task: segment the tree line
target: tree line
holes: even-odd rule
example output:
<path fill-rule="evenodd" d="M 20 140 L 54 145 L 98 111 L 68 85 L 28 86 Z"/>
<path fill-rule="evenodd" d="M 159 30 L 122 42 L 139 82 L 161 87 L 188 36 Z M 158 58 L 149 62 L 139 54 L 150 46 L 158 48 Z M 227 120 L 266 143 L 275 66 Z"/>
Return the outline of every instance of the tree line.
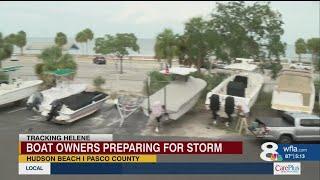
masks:
<path fill-rule="evenodd" d="M 311 38 L 305 41 L 303 38 L 300 38 L 296 40 L 295 45 L 295 53 L 298 54 L 298 59 L 300 63 L 301 61 L 301 55 L 304 54 L 311 54 L 312 56 L 312 60 L 315 65 L 316 63 L 317 59 L 320 55 L 320 38 Z M 318 59 L 319 62 L 320 60 L 320 59 Z"/>
<path fill-rule="evenodd" d="M 283 26 L 283 22 L 280 13 L 271 9 L 269 2 L 256 2 L 251 5 L 244 2 L 230 2 L 226 3 L 217 3 L 216 9 L 211 12 L 209 18 L 205 19 L 201 17 L 195 17 L 186 22 L 184 26 L 184 30 L 183 34 L 176 34 L 170 29 L 166 29 L 156 37 L 155 53 L 158 60 L 164 59 L 171 65 L 172 58 L 178 58 L 181 63 L 188 65 L 195 65 L 199 69 L 210 56 L 214 56 L 222 61 L 229 62 L 237 57 L 260 59 L 272 59 L 279 60 L 281 56 L 285 54 L 286 44 L 281 41 L 281 37 L 284 33 Z"/>
<path fill-rule="evenodd" d="M 216 7 L 210 14 L 208 18 L 198 17 L 194 17 L 188 20 L 184 25 L 184 31 L 180 34 L 175 33 L 170 29 L 166 29 L 157 35 L 154 47 L 155 57 L 159 60 L 165 60 L 171 67 L 173 59 L 178 59 L 179 63 L 190 66 L 195 65 L 198 69 L 213 56 L 218 59 L 229 63 L 237 57 L 250 58 L 261 60 L 270 60 L 275 62 L 279 62 L 281 56 L 285 56 L 286 43 L 281 41 L 281 36 L 284 34 L 282 17 L 280 13 L 272 9 L 269 2 L 257 2 L 250 4 L 241 1 L 239 2 L 231 2 L 217 3 Z M 76 34 L 75 41 L 84 45 L 88 55 L 88 43 L 95 38 L 94 51 L 99 54 L 117 56 L 120 63 L 120 73 L 123 72 L 122 64 L 123 58 L 133 52 L 139 52 L 139 47 L 137 37 L 132 33 L 120 33 L 113 35 L 107 34 L 102 37 L 94 38 L 94 34 L 91 29 L 87 28 Z M 16 34 L 11 34 L 3 38 L 0 32 L 0 61 L 7 58 L 12 54 L 13 46 L 19 47 L 22 53 L 27 41 L 25 32 L 21 31 Z M 312 54 L 314 59 L 319 59 L 319 38 L 312 38 L 306 42 L 302 39 L 297 40 L 296 44 L 296 51 L 300 60 L 301 55 L 307 52 Z M 68 43 L 67 35 L 62 32 L 58 32 L 55 37 L 54 41 L 57 47 L 61 48 Z"/>

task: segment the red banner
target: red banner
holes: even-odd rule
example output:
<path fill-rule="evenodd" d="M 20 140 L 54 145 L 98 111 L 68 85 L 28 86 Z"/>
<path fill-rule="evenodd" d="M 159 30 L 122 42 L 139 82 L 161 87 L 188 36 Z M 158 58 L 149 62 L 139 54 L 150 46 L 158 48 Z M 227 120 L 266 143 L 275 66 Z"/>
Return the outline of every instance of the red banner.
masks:
<path fill-rule="evenodd" d="M 234 141 L 235 142 L 227 141 L 192 141 L 188 142 L 184 141 L 176 141 L 172 142 L 168 141 L 155 142 L 137 141 L 134 142 L 130 141 L 129 142 L 123 141 L 103 142 L 99 141 L 95 142 L 94 141 L 78 142 L 20 142 L 20 153 L 23 154 L 243 154 L 243 149 L 242 142 Z"/>

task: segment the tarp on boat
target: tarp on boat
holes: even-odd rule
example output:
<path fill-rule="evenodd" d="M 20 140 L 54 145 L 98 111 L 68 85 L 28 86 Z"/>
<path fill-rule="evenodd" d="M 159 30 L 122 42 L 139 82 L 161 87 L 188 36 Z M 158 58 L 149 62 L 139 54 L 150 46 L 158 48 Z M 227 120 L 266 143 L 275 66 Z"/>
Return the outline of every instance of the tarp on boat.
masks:
<path fill-rule="evenodd" d="M 63 68 L 65 69 L 58 69 L 54 71 L 49 71 L 46 73 L 51 74 L 57 76 L 68 76 L 75 73 L 75 71 L 71 69 L 67 68 Z"/>
<path fill-rule="evenodd" d="M 103 99 L 107 96 L 108 96 L 107 94 L 100 92 L 89 92 L 83 91 L 83 92 L 58 100 L 70 109 L 74 111 L 75 111 L 90 104 L 95 101 L 95 102 Z"/>

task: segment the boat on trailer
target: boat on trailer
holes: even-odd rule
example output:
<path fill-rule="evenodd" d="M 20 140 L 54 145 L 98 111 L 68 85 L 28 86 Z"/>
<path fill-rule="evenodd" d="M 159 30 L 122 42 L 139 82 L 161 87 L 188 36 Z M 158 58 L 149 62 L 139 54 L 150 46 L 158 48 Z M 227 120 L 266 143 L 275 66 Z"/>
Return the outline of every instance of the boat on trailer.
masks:
<path fill-rule="evenodd" d="M 103 105 L 109 96 L 107 94 L 100 92 L 95 91 L 91 92 L 83 91 L 83 92 L 76 94 L 60 99 L 58 99 L 51 103 L 51 109 L 47 116 L 47 121 L 52 121 L 59 124 L 66 124 L 74 122 L 99 110 L 100 110 Z"/>
<path fill-rule="evenodd" d="M 22 100 L 27 98 L 32 94 L 37 91 L 39 86 L 41 85 L 43 81 L 41 80 L 32 80 L 26 81 L 19 78 L 11 78 L 9 74 L 9 81 L 2 81 L 0 84 L 0 105 L 2 105 Z M 23 66 L 12 66 L 14 67 L 0 68 L 0 72 L 6 73 L 10 73 L 16 71 L 22 67 Z"/>
<path fill-rule="evenodd" d="M 70 83 L 67 77 L 74 73 L 74 71 L 70 69 L 56 69 L 58 70 L 47 72 L 47 73 L 52 75 L 56 77 L 57 81 L 57 85 L 56 86 L 49 89 L 38 92 L 33 93 L 28 99 L 27 104 L 27 108 L 29 109 L 33 109 L 38 112 L 40 112 L 43 116 L 47 116 L 51 109 L 51 103 L 56 100 L 64 98 L 81 92 L 86 90 L 88 85 L 84 84 L 78 84 Z"/>
<path fill-rule="evenodd" d="M 273 91 L 271 105 L 272 103 L 272 109 L 283 111 L 296 112 L 302 112 L 311 114 L 313 111 L 315 99 L 315 87 L 313 81 L 313 76 L 311 71 L 307 70 L 287 69 L 283 69 L 280 73 L 277 79 L 277 83 Z"/>
<path fill-rule="evenodd" d="M 163 88 L 153 94 L 146 99 L 144 101 L 141 106 L 145 114 L 149 116 L 150 105 L 154 104 L 155 102 L 159 102 L 165 106 L 165 110 L 167 115 L 168 115 L 168 119 L 175 120 L 179 119 L 183 115 L 189 111 L 197 102 L 201 95 L 201 93 L 207 84 L 204 80 L 190 76 L 190 73 L 194 72 L 197 70 L 194 68 L 173 67 L 159 72 L 164 73 L 162 74 L 172 75 L 174 80 L 167 85 Z"/>
<path fill-rule="evenodd" d="M 264 81 L 262 75 L 252 72 L 243 72 L 235 74 L 229 77 L 223 81 L 217 86 L 209 92 L 207 94 L 205 104 L 207 109 L 215 111 L 218 116 L 223 117 L 228 117 L 233 114 L 235 110 L 237 105 L 241 106 L 246 105 L 250 109 L 255 103 L 257 99 L 259 93 Z"/>

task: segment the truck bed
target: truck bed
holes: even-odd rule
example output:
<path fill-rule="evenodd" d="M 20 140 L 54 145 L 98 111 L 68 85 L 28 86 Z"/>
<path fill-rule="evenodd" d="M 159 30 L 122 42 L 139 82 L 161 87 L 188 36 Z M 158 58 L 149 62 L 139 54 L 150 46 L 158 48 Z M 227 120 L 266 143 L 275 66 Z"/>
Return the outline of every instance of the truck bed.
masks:
<path fill-rule="evenodd" d="M 282 118 L 280 116 L 279 118 L 275 117 L 269 118 L 271 117 L 260 117 L 256 119 L 256 123 L 257 122 L 264 125 L 268 127 L 292 127 L 295 125 L 291 123 L 290 123 Z"/>

